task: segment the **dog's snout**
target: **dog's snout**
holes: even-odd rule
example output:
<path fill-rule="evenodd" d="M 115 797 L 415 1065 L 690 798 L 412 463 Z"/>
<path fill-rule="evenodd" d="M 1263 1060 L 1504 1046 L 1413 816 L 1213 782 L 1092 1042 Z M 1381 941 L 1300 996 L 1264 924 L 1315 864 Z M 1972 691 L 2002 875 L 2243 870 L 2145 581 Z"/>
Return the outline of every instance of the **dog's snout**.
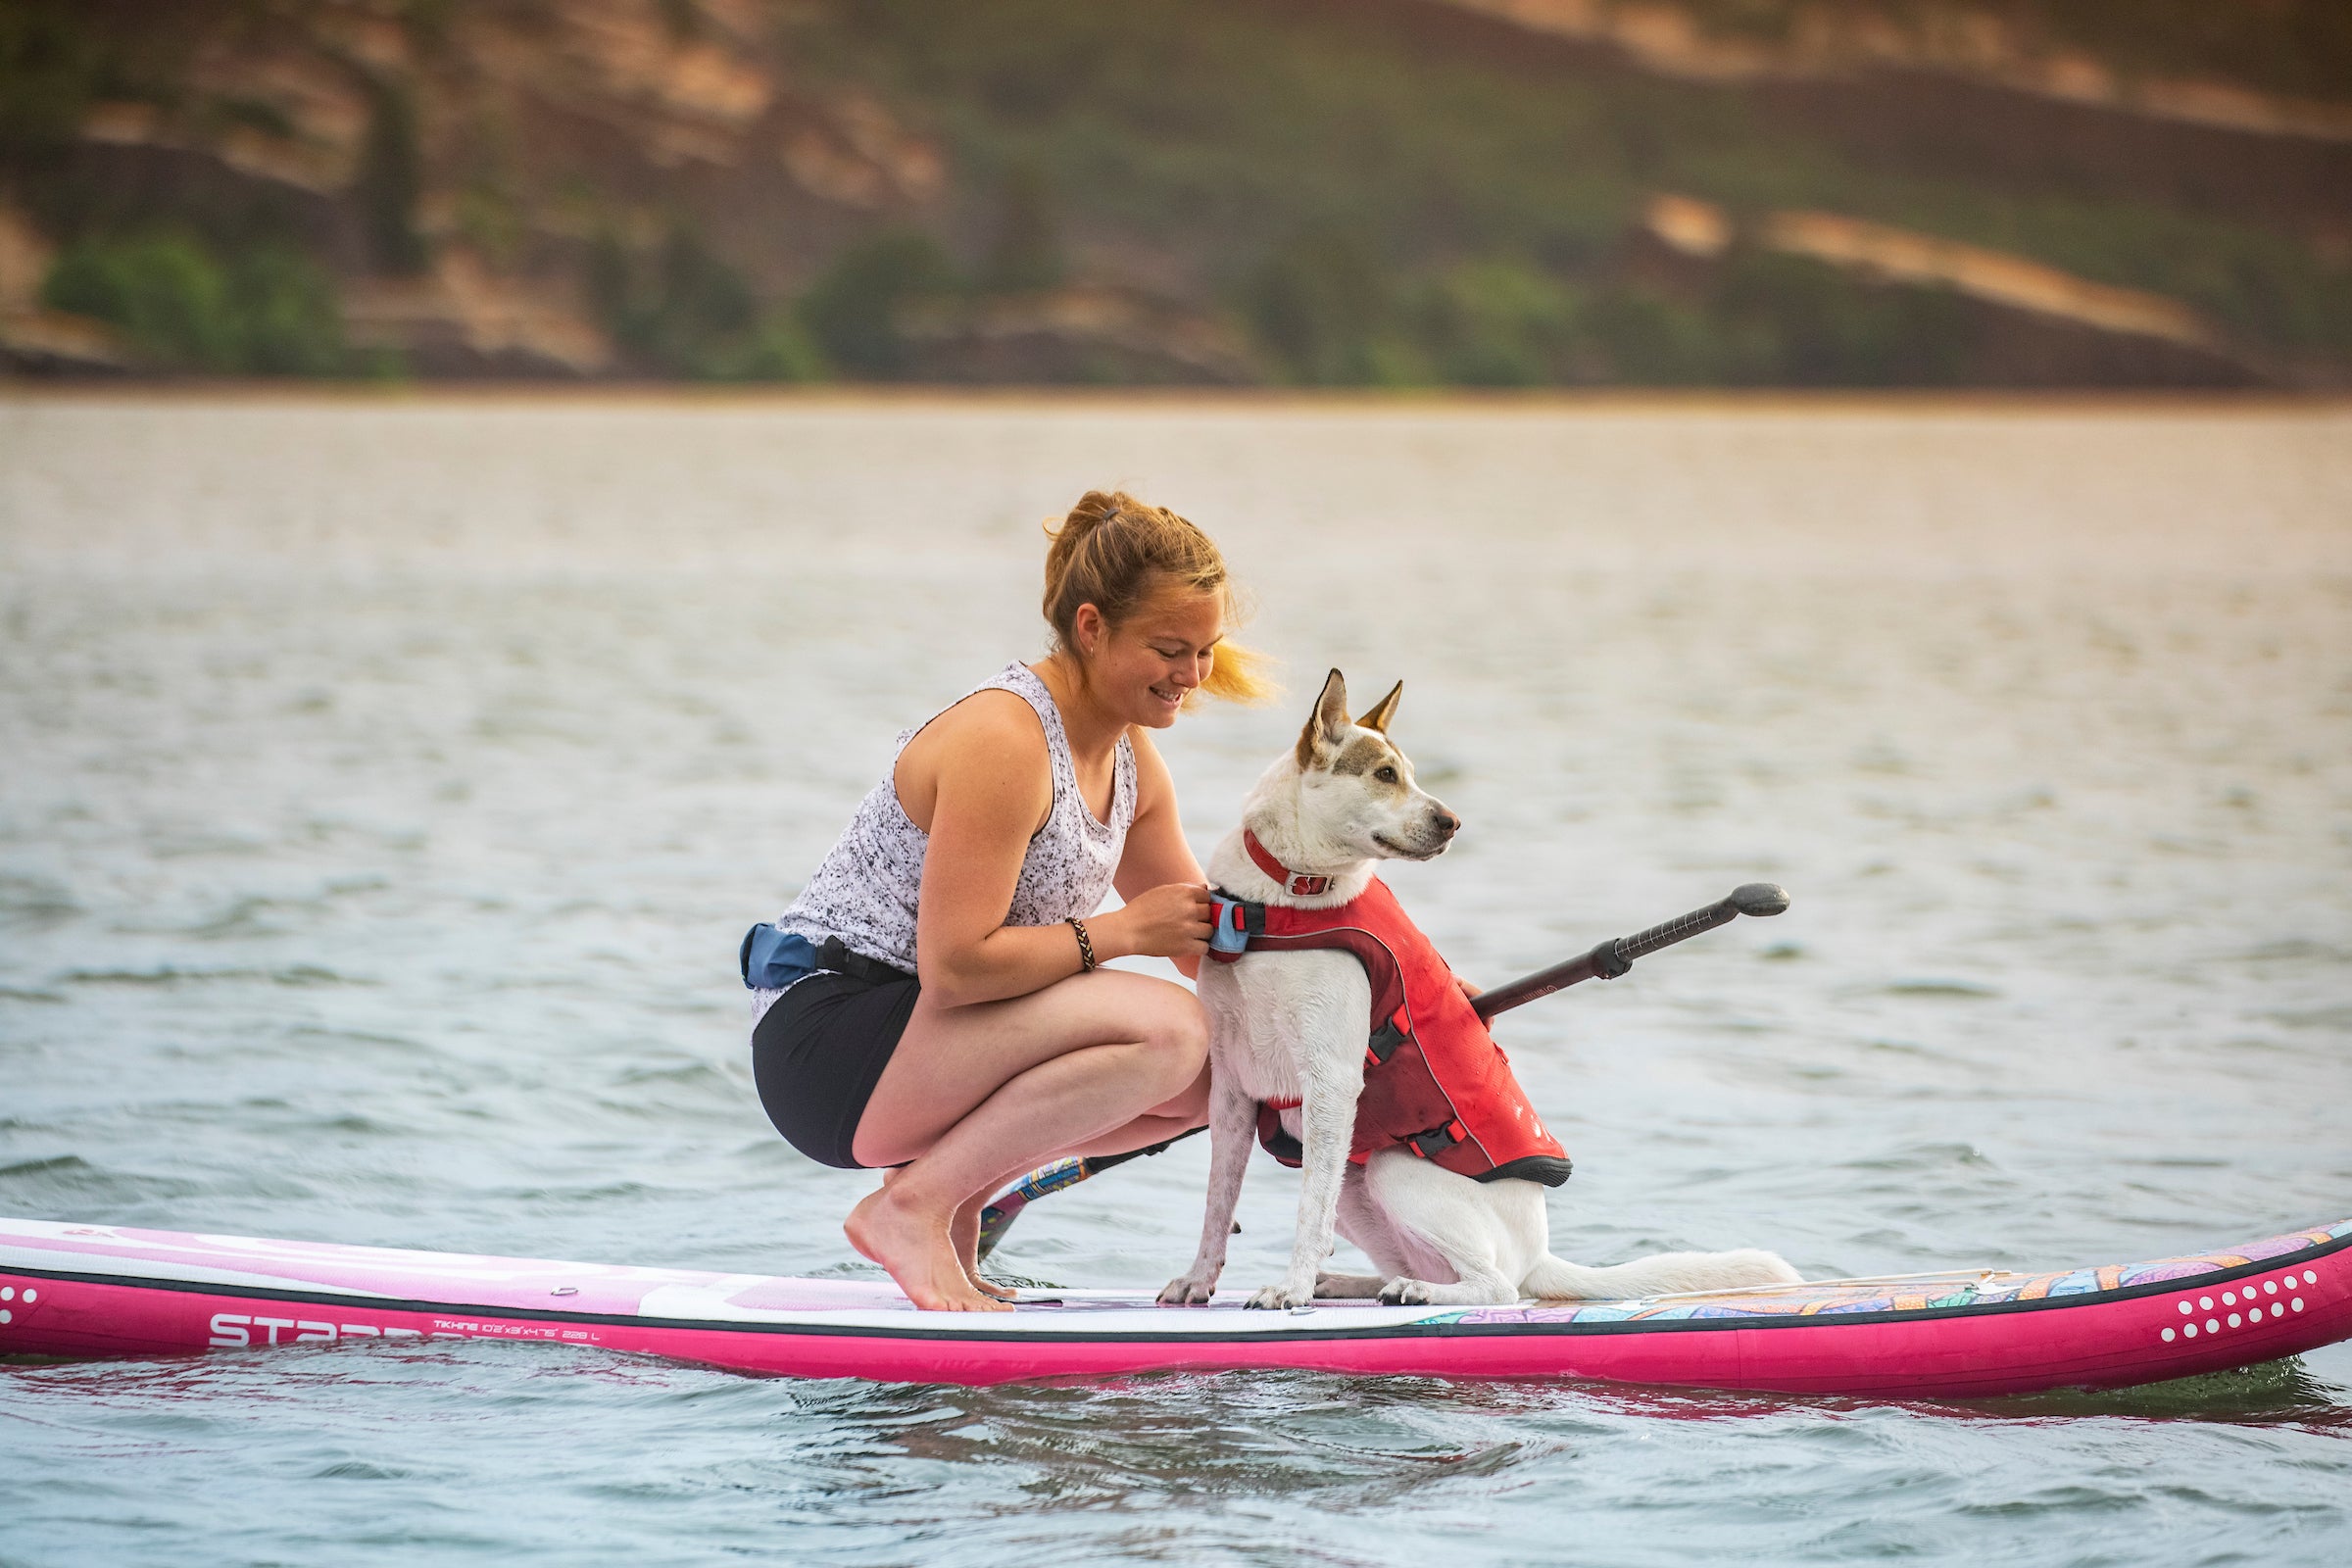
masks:
<path fill-rule="evenodd" d="M 1440 807 L 1434 813 L 1434 825 L 1442 833 L 1450 836 L 1457 832 L 1461 826 L 1461 819 L 1449 810 Z"/>

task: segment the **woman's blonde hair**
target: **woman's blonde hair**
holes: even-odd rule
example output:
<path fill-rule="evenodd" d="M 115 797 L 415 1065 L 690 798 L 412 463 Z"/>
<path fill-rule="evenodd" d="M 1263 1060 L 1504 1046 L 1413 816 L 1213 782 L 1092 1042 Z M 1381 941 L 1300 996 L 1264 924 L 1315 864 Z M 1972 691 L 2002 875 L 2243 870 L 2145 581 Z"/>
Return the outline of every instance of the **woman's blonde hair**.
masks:
<path fill-rule="evenodd" d="M 1194 523 L 1166 509 L 1148 505 L 1123 492 L 1089 491 L 1059 521 L 1045 524 L 1051 540 L 1045 569 L 1044 612 L 1062 649 L 1073 648 L 1078 608 L 1091 602 L 1111 626 L 1121 623 L 1163 588 L 1219 593 L 1227 618 L 1236 617 L 1238 609 L 1226 565 L 1214 543 Z M 1216 644 L 1211 670 L 1198 691 L 1225 700 L 1250 704 L 1273 696 L 1262 657 L 1227 639 Z"/>

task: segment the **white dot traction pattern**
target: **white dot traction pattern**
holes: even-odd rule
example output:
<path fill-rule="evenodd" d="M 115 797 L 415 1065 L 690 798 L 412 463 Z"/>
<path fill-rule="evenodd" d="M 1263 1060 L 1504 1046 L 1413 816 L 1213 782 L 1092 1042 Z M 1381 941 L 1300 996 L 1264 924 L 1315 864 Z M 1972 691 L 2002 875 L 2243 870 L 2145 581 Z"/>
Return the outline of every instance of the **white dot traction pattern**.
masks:
<path fill-rule="evenodd" d="M 2318 1271 L 2306 1269 L 2299 1274 L 2293 1271 L 2223 1292 L 2217 1305 L 2225 1309 L 2242 1304 L 2243 1311 L 2229 1311 L 2225 1322 L 2220 1315 L 2206 1317 L 2201 1324 L 2193 1320 L 2196 1313 L 2214 1311 L 2218 1300 L 2213 1297 L 2181 1298 L 2175 1303 L 2180 1314 L 2193 1319 L 2184 1325 L 2161 1327 L 2159 1338 L 2164 1344 L 2217 1333 L 2285 1317 L 2290 1311 L 2300 1313 L 2307 1307 L 2300 1289 L 2318 1284 Z M 2265 1301 L 2259 1298 L 2284 1296 L 2283 1299 Z"/>

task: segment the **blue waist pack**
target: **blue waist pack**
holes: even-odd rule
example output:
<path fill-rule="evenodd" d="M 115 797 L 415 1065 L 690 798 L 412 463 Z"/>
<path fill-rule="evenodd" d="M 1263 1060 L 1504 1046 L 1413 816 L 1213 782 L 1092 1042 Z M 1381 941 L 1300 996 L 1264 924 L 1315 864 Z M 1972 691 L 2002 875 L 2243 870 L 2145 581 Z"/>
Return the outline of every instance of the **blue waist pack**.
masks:
<path fill-rule="evenodd" d="M 782 931 L 768 922 L 752 926 L 744 939 L 738 958 L 746 988 L 757 990 L 785 988 L 819 968 L 817 950 L 805 936 Z"/>

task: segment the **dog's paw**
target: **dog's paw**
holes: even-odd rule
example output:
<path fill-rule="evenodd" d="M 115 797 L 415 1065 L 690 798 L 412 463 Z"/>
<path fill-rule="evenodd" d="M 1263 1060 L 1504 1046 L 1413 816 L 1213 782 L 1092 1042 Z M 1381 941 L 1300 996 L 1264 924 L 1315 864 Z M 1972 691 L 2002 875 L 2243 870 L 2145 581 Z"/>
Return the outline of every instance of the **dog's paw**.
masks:
<path fill-rule="evenodd" d="M 1296 1288 L 1286 1284 L 1261 1288 L 1253 1293 L 1245 1304 L 1250 1309 L 1284 1309 L 1309 1306 L 1312 1302 L 1312 1287 Z"/>
<path fill-rule="evenodd" d="M 1158 1304 L 1173 1305 L 1205 1304 L 1212 1298 L 1215 1287 L 1214 1279 L 1203 1279 L 1189 1273 L 1172 1280 L 1157 1296 Z"/>
<path fill-rule="evenodd" d="M 1379 1299 L 1386 1305 L 1414 1305 L 1431 1304 L 1431 1286 L 1425 1282 L 1400 1276 L 1385 1284 L 1380 1291 Z"/>

